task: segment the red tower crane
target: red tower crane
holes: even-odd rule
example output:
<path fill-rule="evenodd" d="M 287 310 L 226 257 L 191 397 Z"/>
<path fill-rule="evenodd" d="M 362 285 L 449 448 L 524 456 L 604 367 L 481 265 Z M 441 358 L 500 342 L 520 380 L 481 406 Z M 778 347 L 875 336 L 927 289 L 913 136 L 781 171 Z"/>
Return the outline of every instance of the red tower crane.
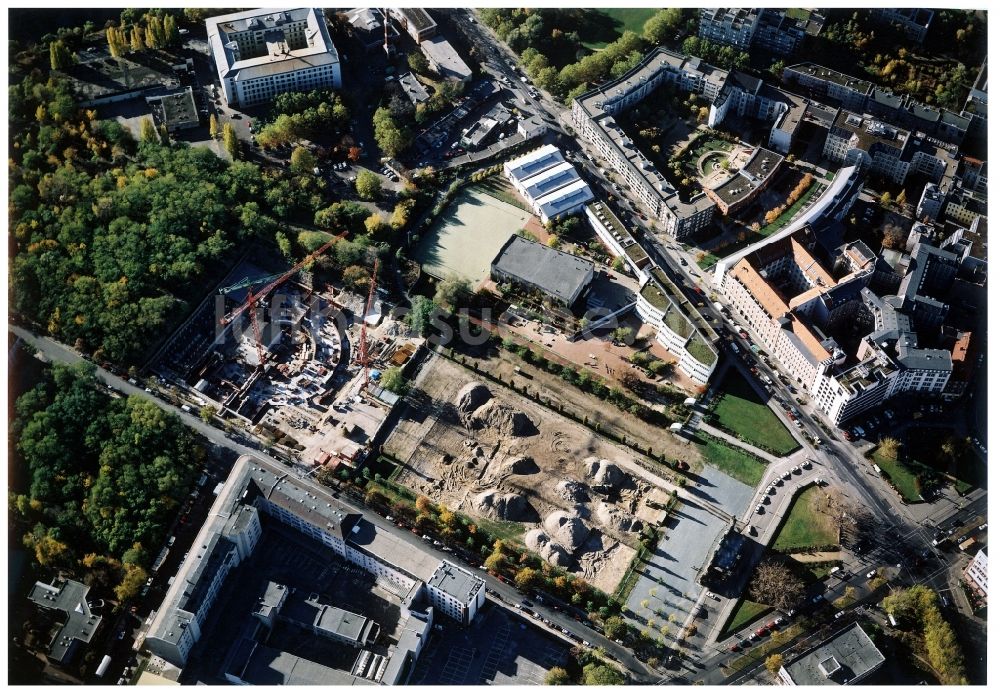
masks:
<path fill-rule="evenodd" d="M 244 287 L 248 288 L 245 303 L 221 319 L 220 324 L 228 325 L 238 318 L 249 309 L 258 357 L 258 365 L 262 366 L 264 361 L 264 349 L 261 339 L 260 330 L 255 307 L 258 302 L 266 297 L 277 288 L 313 260 L 322 254 L 335 243 L 346 237 L 348 233 L 344 231 L 311 253 L 307 257 L 285 272 L 256 279 L 244 279 L 234 284 L 219 289 L 219 293 L 225 294 Z M 254 293 L 252 285 L 267 283 L 259 292 Z"/>
<path fill-rule="evenodd" d="M 369 293 L 362 319 L 359 347 L 357 362 L 364 367 L 364 374 L 361 386 L 360 391 L 364 391 L 368 384 L 370 377 L 370 364 L 368 356 L 367 341 L 367 323 L 366 318 L 372 306 L 375 292 L 377 270 L 378 268 L 378 258 L 376 257 L 374 261 L 374 265 L 370 282 L 370 286 Z"/>

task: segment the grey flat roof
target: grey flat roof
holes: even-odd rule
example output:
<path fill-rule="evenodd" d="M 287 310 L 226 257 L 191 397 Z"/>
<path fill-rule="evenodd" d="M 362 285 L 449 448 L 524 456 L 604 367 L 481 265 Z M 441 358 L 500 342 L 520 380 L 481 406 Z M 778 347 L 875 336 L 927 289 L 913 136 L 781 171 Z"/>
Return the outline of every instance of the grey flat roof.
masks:
<path fill-rule="evenodd" d="M 147 99 L 147 103 L 160 107 L 162 120 L 169 127 L 178 124 L 197 124 L 198 118 L 192 87 L 189 86 L 180 91 L 159 96 L 152 99 Z"/>
<path fill-rule="evenodd" d="M 491 266 L 560 299 L 567 300 L 578 293 L 581 288 L 592 278 L 593 266 L 592 262 L 523 238 L 514 234 L 505 244 L 493 260 Z"/>
<path fill-rule="evenodd" d="M 85 644 L 89 643 L 100 624 L 102 617 L 93 614 L 87 601 L 88 586 L 73 580 L 67 580 L 58 586 L 37 582 L 33 586 L 28 596 L 37 606 L 60 611 L 66 615 L 66 620 L 58 630 L 49 649 L 49 656 L 59 663 L 64 659 L 73 647 L 73 641 L 79 641 Z"/>
<path fill-rule="evenodd" d="M 462 79 L 470 78 L 472 74 L 471 69 L 443 36 L 436 36 L 420 42 L 420 47 L 426 54 L 428 58 L 438 66 L 441 71 Z"/>
<path fill-rule="evenodd" d="M 346 539 L 349 544 L 358 549 L 363 550 L 386 563 L 391 563 L 397 568 L 409 573 L 421 581 L 426 581 L 433 573 L 439 564 L 440 560 L 406 541 L 399 538 L 394 534 L 362 519 L 355 526 Z"/>
<path fill-rule="evenodd" d="M 859 625 L 855 623 L 831 637 L 821 644 L 785 664 L 784 668 L 796 685 L 848 684 L 856 681 L 881 666 L 886 659 Z M 827 674 L 832 670 L 833 675 Z"/>
<path fill-rule="evenodd" d="M 443 560 L 428 581 L 428 584 L 441 590 L 459 600 L 467 602 L 473 599 L 484 584 L 483 580 L 464 569 L 450 562 Z"/>

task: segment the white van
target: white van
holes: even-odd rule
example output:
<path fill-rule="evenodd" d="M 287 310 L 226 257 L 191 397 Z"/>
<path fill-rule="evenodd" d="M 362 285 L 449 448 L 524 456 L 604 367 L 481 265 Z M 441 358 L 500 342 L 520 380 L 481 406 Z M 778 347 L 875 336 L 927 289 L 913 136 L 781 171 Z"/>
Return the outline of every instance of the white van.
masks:
<path fill-rule="evenodd" d="M 181 408 L 184 412 L 191 413 L 192 410 L 190 406 L 186 404 L 183 404 Z"/>

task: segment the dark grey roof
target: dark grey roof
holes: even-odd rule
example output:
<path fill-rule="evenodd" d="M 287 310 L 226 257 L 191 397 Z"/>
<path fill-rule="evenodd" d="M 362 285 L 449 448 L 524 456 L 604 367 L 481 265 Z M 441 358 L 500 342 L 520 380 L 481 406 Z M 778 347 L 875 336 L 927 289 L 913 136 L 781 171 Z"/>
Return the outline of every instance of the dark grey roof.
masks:
<path fill-rule="evenodd" d="M 923 349 L 905 344 L 901 339 L 898 348 L 899 355 L 897 359 L 900 365 L 907 369 L 916 370 L 951 371 L 953 366 L 950 351 L 941 349 Z"/>
<path fill-rule="evenodd" d="M 100 624 L 103 617 L 93 614 L 87 601 L 88 586 L 73 580 L 67 580 L 58 586 L 36 582 L 29 593 L 29 599 L 41 607 L 62 612 L 66 616 L 66 620 L 56 632 L 49 650 L 49 657 L 56 662 L 62 662 L 71 655 L 76 642 L 89 643 Z"/>
<path fill-rule="evenodd" d="M 545 293 L 566 301 L 578 294 L 580 289 L 593 278 L 593 262 L 572 255 L 514 235 L 506 242 L 492 262 L 491 267 L 535 287 Z"/>
<path fill-rule="evenodd" d="M 258 644 L 250 639 L 243 639 L 243 646 L 230 668 L 230 675 L 237 669 L 243 670 L 237 675 L 249 685 L 349 685 L 353 684 L 370 685 L 375 683 L 362 678 L 354 676 L 349 672 L 320 664 L 292 654 Z M 242 660 L 242 668 L 237 664 Z"/>
<path fill-rule="evenodd" d="M 484 583 L 482 579 L 450 562 L 443 560 L 427 583 L 431 586 L 437 588 L 460 601 L 467 602 L 475 598 Z"/>
<path fill-rule="evenodd" d="M 885 658 L 856 622 L 814 648 L 782 666 L 796 685 L 847 684 L 856 682 L 868 675 L 884 663 Z"/>
<path fill-rule="evenodd" d="M 320 630 L 334 636 L 340 637 L 348 641 L 364 643 L 373 626 L 365 617 L 346 610 L 321 603 L 317 594 L 310 594 L 300 591 L 295 591 L 289 595 L 288 599 L 281 609 L 280 616 L 297 623 L 309 629 Z"/>

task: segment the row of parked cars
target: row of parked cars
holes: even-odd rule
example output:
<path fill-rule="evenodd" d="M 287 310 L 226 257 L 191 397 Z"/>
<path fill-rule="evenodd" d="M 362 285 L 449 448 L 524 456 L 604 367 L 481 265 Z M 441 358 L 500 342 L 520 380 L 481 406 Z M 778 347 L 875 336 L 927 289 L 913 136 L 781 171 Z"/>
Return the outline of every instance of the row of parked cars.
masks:
<path fill-rule="evenodd" d="M 851 441 L 862 438 L 866 438 L 870 432 L 873 438 L 883 419 L 888 423 L 892 422 L 895 416 L 894 412 L 890 409 L 884 409 L 881 415 L 874 414 L 864 422 L 859 422 L 854 426 L 843 431 L 843 436 L 846 440 Z"/>
<path fill-rule="evenodd" d="M 792 474 L 800 474 L 804 471 L 812 468 L 812 464 L 810 460 L 805 460 L 780 476 L 772 480 L 757 506 L 757 514 L 765 514 L 765 505 L 770 502 L 769 495 L 775 495 L 778 487 L 782 485 L 784 481 L 788 481 L 792 478 Z"/>

